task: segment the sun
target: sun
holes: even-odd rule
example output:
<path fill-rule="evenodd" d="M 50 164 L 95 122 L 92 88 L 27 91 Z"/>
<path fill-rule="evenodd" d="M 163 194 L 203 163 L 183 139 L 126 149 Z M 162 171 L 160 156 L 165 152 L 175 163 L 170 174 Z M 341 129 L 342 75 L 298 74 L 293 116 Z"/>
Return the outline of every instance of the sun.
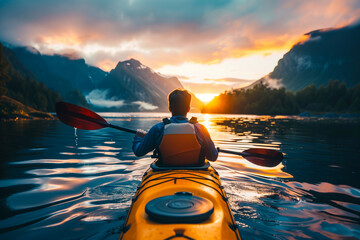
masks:
<path fill-rule="evenodd" d="M 214 97 L 218 95 L 219 94 L 208 93 L 206 94 L 195 94 L 196 97 L 204 103 L 207 103 L 211 101 Z"/>

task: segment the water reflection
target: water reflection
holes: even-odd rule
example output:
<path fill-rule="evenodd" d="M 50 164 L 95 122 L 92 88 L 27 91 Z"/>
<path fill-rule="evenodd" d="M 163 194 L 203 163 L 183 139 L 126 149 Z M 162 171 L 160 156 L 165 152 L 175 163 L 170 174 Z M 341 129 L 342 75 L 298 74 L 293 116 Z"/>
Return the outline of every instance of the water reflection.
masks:
<path fill-rule="evenodd" d="M 230 155 L 226 154 L 221 154 L 218 159 L 214 165 L 214 166 L 221 165 L 228 168 L 235 170 L 239 172 L 243 172 L 255 174 L 268 177 L 293 178 L 292 177 L 292 175 L 288 173 L 282 171 L 283 167 L 285 166 L 281 163 L 275 167 L 270 168 L 268 167 L 263 167 L 252 163 L 239 156 Z"/>
<path fill-rule="evenodd" d="M 264 148 L 280 150 L 286 155 L 282 163 L 272 168 L 258 166 L 239 156 L 221 153 L 218 161 L 212 164 L 219 172 L 243 239 L 329 239 L 360 238 L 360 205 L 358 201 L 360 194 L 360 170 L 357 157 L 360 152 L 360 125 L 358 119 L 313 119 L 307 118 L 240 115 L 236 116 L 195 114 L 200 122 L 207 127 L 216 145 L 221 148 L 240 152 L 250 148 Z M 0 235 L 1 239 L 21 239 L 25 231 L 27 239 L 48 239 L 48 235 L 55 239 L 117 239 L 133 196 L 144 172 L 153 160 L 148 156 L 140 159 L 135 157 L 131 150 L 132 135 L 111 129 L 92 131 L 75 130 L 56 121 L 27 121 L 29 122 L 1 123 L 0 127 L 2 143 L 0 147 L 2 154 L 0 173 Z M 106 113 L 107 119 L 110 123 L 132 129 L 148 129 L 168 114 L 147 114 L 130 113 L 124 114 Z"/>

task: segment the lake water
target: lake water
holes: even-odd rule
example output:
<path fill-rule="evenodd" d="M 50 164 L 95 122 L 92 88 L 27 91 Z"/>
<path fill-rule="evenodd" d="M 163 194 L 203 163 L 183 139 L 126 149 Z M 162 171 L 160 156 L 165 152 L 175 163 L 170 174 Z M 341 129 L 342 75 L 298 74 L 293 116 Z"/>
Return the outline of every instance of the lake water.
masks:
<path fill-rule="evenodd" d="M 273 168 L 259 167 L 237 156 L 222 154 L 213 165 L 219 172 L 243 239 L 360 239 L 360 119 L 279 117 L 235 115 L 204 115 L 198 114 L 199 121 L 207 126 L 216 145 L 221 148 L 239 151 L 256 147 L 276 149 L 284 152 L 285 158 L 281 164 Z M 142 158 L 136 158 L 131 151 L 132 134 L 108 128 L 94 131 L 76 130 L 57 121 L 18 121 L 0 123 L 0 165 L 0 239 L 117 239 L 129 208 L 131 199 L 144 173 L 152 161 L 150 155 Z M 157 113 L 125 114 L 108 113 L 103 114 L 110 123 L 133 129 L 148 129 L 168 114 Z"/>

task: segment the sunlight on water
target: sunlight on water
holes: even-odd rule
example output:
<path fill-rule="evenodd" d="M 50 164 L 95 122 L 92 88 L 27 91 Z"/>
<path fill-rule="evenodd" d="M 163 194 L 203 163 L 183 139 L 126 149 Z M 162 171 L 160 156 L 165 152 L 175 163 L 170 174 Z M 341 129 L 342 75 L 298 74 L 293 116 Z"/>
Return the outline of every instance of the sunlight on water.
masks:
<path fill-rule="evenodd" d="M 360 170 L 356 164 L 358 160 L 360 127 L 359 119 L 318 119 L 293 116 L 275 116 L 190 114 L 197 117 L 200 123 L 207 127 L 217 147 L 238 152 L 253 148 L 275 149 L 284 152 L 286 158 L 276 167 L 263 167 L 252 163 L 240 156 L 221 153 L 218 160 L 212 164 L 219 173 L 243 239 L 360 239 L 360 205 L 358 200 L 360 196 Z M 75 130 L 57 121 L 26 121 L 4 123 L 0 125 L 1 134 L 7 138 L 0 147 L 2 154 L 0 182 L 0 202 L 2 210 L 0 214 L 0 239 L 21 239 L 26 232 L 26 239 L 77 239 L 118 239 L 123 224 L 133 196 L 144 172 L 153 160 L 149 154 L 142 158 L 135 157 L 131 148 L 133 135 L 109 128 L 93 131 Z M 132 129 L 148 129 L 165 117 L 169 117 L 169 113 L 100 113 L 110 123 Z"/>
<path fill-rule="evenodd" d="M 294 177 L 290 174 L 282 171 L 283 167 L 285 166 L 281 163 L 277 166 L 272 168 L 259 166 L 247 161 L 241 157 L 239 156 L 230 155 L 221 153 L 218 160 L 213 164 L 218 165 L 218 164 L 237 171 L 251 173 L 269 177 L 291 178 Z"/>
<path fill-rule="evenodd" d="M 204 114 L 202 121 L 200 121 L 202 125 L 203 124 L 207 129 L 211 129 L 211 123 L 210 119 L 211 121 L 211 116 L 208 114 Z"/>

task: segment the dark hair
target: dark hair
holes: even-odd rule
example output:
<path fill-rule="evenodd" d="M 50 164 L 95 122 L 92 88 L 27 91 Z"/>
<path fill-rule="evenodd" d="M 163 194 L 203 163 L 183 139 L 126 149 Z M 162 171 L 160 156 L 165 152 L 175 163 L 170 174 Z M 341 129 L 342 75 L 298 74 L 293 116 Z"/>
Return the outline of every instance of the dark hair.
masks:
<path fill-rule="evenodd" d="M 169 107 L 174 116 L 179 115 L 184 116 L 187 114 L 190 104 L 191 100 L 191 96 L 187 90 L 179 89 L 175 89 L 168 95 Z"/>

